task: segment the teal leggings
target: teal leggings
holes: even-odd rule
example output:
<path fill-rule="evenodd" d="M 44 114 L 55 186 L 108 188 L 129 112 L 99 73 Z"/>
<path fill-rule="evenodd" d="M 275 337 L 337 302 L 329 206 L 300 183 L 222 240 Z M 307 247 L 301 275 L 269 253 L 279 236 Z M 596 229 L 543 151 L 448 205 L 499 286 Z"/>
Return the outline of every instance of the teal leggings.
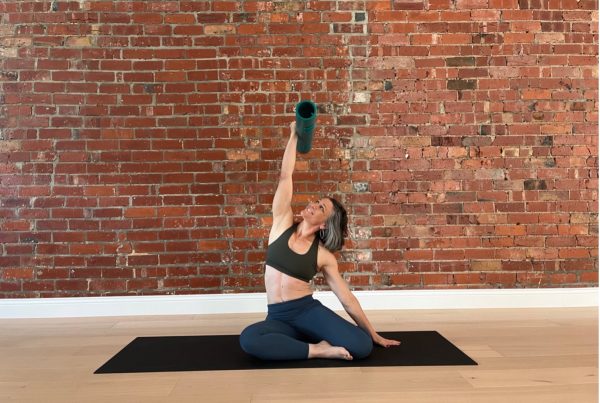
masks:
<path fill-rule="evenodd" d="M 309 295 L 305 297 L 280 303 L 268 305 L 268 314 L 265 320 L 251 325 L 244 329 L 240 336 L 240 345 L 246 353 L 264 360 L 295 360 L 308 358 L 308 343 L 317 343 L 324 340 L 332 345 L 346 348 L 354 359 L 366 358 L 371 352 L 373 345 L 371 338 L 365 331 L 347 321 Z"/>

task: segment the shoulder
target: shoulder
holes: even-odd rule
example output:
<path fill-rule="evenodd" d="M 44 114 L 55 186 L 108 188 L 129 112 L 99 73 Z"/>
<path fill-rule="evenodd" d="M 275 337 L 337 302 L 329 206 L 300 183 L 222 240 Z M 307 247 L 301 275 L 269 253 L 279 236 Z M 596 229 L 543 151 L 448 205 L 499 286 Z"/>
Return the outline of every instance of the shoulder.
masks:
<path fill-rule="evenodd" d="M 295 224 L 292 216 L 281 219 L 274 221 L 269 234 L 269 244 L 273 243 L 276 240 L 286 231 L 291 228 Z"/>
<path fill-rule="evenodd" d="M 317 261 L 318 267 L 322 270 L 329 270 L 333 269 L 337 270 L 337 260 L 334 254 L 326 248 L 324 247 L 322 243 L 319 243 L 318 250 L 318 256 Z"/>
<path fill-rule="evenodd" d="M 319 268 L 323 275 L 325 280 L 342 303 L 347 299 L 347 295 L 349 291 L 347 284 L 339 271 L 337 259 L 333 253 L 321 245 L 319 246 Z"/>

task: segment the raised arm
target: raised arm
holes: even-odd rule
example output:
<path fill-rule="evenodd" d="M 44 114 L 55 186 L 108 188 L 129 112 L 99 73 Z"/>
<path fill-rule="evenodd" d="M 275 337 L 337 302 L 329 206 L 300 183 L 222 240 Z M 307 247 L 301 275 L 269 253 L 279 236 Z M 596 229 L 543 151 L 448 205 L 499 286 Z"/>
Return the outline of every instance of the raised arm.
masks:
<path fill-rule="evenodd" d="M 293 185 L 292 176 L 294 171 L 296 159 L 297 136 L 295 132 L 295 122 L 290 123 L 290 136 L 284 153 L 279 180 L 276 192 L 274 196 L 272 208 L 273 219 L 273 223 L 271 231 L 271 235 L 277 236 L 291 225 L 293 221 L 293 214 L 291 206 L 291 202 L 293 193 Z"/>

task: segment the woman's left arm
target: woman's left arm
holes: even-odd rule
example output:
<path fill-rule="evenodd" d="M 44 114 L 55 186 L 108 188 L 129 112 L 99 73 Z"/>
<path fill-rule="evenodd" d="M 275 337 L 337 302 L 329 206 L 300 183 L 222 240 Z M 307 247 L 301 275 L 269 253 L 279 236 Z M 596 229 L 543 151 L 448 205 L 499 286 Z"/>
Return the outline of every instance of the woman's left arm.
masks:
<path fill-rule="evenodd" d="M 386 347 L 400 344 L 400 342 L 395 340 L 386 339 L 378 334 L 368 319 L 361 306 L 358 300 L 351 292 L 348 285 L 339 272 L 337 262 L 334 256 L 333 255 L 326 257 L 326 263 L 322 267 L 322 271 L 327 282 L 333 292 L 340 301 L 345 310 L 356 323 L 357 325 L 368 333 L 376 344 Z"/>

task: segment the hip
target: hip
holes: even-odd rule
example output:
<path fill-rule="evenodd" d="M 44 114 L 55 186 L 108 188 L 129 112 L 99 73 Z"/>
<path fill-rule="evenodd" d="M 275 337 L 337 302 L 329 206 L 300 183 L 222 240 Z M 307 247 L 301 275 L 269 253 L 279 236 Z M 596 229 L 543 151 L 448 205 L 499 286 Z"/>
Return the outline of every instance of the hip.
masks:
<path fill-rule="evenodd" d="M 271 303 L 267 304 L 268 312 L 267 319 L 272 319 L 286 322 L 295 320 L 310 309 L 321 304 L 319 301 L 314 299 L 312 293 L 298 298 L 281 302 Z"/>

